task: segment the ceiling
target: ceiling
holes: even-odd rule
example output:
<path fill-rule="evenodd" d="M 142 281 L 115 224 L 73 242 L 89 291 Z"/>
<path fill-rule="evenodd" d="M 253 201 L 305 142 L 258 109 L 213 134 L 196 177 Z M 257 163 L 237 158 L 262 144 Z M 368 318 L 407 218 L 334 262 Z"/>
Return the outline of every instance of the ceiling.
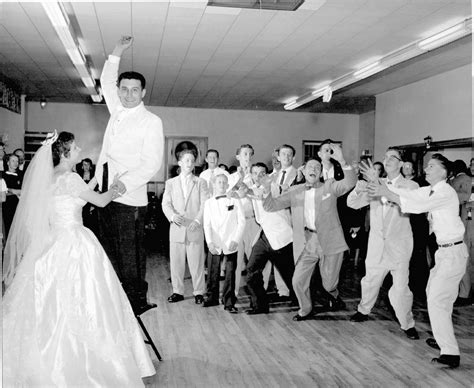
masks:
<path fill-rule="evenodd" d="M 147 79 L 145 104 L 162 106 L 234 109 L 282 110 L 284 102 L 309 92 L 320 85 L 353 71 L 376 58 L 427 36 L 471 16 L 471 0 L 307 0 L 295 11 L 278 11 L 209 7 L 201 0 L 189 1 L 166 0 L 150 2 L 73 2 L 64 4 L 82 48 L 91 67 L 93 77 L 98 79 L 105 60 L 121 35 L 132 35 L 135 39 L 133 47 L 124 53 L 120 69 L 140 71 Z M 36 101 L 43 97 L 50 101 L 65 102 L 91 102 L 89 95 L 40 3 L 2 1 L 0 5 L 0 73 L 15 83 L 30 100 Z M 330 105 L 315 101 L 296 110 L 321 111 L 363 111 L 374 102 L 374 95 L 471 63 L 471 35 L 458 41 L 405 62 L 336 92 Z"/>

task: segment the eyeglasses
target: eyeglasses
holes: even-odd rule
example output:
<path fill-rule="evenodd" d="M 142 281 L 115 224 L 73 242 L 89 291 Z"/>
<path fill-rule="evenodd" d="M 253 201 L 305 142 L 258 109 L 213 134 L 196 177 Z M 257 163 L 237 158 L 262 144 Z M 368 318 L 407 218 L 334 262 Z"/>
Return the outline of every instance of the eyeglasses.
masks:
<path fill-rule="evenodd" d="M 402 161 L 402 159 L 394 155 L 389 155 L 391 156 L 386 156 L 382 159 L 384 160 L 395 159 L 399 161 Z"/>

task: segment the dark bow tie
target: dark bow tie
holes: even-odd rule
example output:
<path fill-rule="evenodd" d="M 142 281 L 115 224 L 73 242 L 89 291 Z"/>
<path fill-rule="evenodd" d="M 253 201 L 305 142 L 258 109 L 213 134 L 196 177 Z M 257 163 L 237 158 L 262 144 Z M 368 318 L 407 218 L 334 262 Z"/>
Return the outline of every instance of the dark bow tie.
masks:
<path fill-rule="evenodd" d="M 221 196 L 216 196 L 215 198 L 216 200 L 226 198 L 228 198 L 227 195 L 219 195 Z"/>
<path fill-rule="evenodd" d="M 305 190 L 309 190 L 313 188 L 317 188 L 318 187 L 317 183 L 313 183 L 315 184 L 305 184 Z"/>
<path fill-rule="evenodd" d="M 389 185 L 393 184 L 392 181 L 387 181 L 388 186 Z"/>

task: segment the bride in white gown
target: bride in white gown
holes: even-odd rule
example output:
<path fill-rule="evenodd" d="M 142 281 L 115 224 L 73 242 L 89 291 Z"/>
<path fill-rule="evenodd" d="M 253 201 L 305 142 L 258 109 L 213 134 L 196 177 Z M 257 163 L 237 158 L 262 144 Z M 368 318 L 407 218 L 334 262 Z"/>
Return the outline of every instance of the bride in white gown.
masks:
<path fill-rule="evenodd" d="M 87 201 L 97 206 L 104 206 L 121 193 L 123 186 L 117 179 L 109 192 L 101 194 L 94 192 L 72 169 L 79 159 L 79 150 L 72 134 L 64 132 L 45 142 L 34 157 L 25 177 L 24 190 L 5 250 L 3 279 L 6 290 L 3 299 L 3 383 L 5 387 L 17 386 L 30 387 L 42 386 L 81 387 L 132 387 L 143 386 L 142 377 L 153 375 L 155 371 L 128 299 L 102 247 L 93 233 L 82 225 L 81 209 Z"/>

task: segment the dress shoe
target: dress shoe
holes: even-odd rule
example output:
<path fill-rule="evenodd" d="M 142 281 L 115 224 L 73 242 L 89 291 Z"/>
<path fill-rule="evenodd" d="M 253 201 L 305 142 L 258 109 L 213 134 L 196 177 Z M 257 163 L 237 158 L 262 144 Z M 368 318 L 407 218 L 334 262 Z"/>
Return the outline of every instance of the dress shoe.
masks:
<path fill-rule="evenodd" d="M 132 306 L 134 311 L 135 315 L 140 315 L 153 308 L 157 307 L 158 306 L 154 303 L 147 303 L 137 306 Z"/>
<path fill-rule="evenodd" d="M 415 327 L 413 327 L 406 330 L 403 330 L 408 338 L 414 340 L 418 340 L 419 338 L 418 332 L 417 331 Z"/>
<path fill-rule="evenodd" d="M 440 356 L 431 360 L 432 363 L 437 363 L 447 365 L 452 368 L 455 368 L 459 367 L 460 361 L 460 356 L 458 355 L 445 355 L 441 354 Z"/>
<path fill-rule="evenodd" d="M 363 322 L 368 320 L 368 315 L 360 313 L 361 312 L 356 312 L 350 319 L 351 322 Z"/>
<path fill-rule="evenodd" d="M 267 314 L 269 311 L 269 309 L 267 308 L 252 308 L 247 310 L 246 309 L 246 314 L 251 315 L 263 314 Z"/>
<path fill-rule="evenodd" d="M 202 304 L 203 304 L 203 307 L 207 307 L 218 306 L 219 304 L 219 302 L 215 300 L 209 299 L 205 300 Z M 197 300 L 196 303 L 198 303 Z"/>
<path fill-rule="evenodd" d="M 168 298 L 168 302 L 171 303 L 175 303 L 184 300 L 184 296 L 176 293 L 174 293 L 169 297 Z"/>
<path fill-rule="evenodd" d="M 335 298 L 331 298 L 328 303 L 327 308 L 328 306 L 328 311 L 336 311 L 343 310 L 347 307 L 346 306 L 343 300 L 339 297 Z"/>
<path fill-rule="evenodd" d="M 234 306 L 227 306 L 223 308 L 225 309 L 223 310 L 227 311 L 232 314 L 236 314 L 238 313 L 238 309 Z"/>
<path fill-rule="evenodd" d="M 295 315 L 292 319 L 294 321 L 301 321 L 308 320 L 310 318 L 312 314 L 311 313 L 304 316 L 298 315 L 300 314 Z"/>
<path fill-rule="evenodd" d="M 203 304 L 204 302 L 204 298 L 203 296 L 199 294 L 200 295 L 195 295 L 195 304 Z"/>
<path fill-rule="evenodd" d="M 428 338 L 427 340 L 426 338 L 426 343 L 431 347 L 435 349 L 440 350 L 440 348 L 435 339 L 433 338 Z"/>

